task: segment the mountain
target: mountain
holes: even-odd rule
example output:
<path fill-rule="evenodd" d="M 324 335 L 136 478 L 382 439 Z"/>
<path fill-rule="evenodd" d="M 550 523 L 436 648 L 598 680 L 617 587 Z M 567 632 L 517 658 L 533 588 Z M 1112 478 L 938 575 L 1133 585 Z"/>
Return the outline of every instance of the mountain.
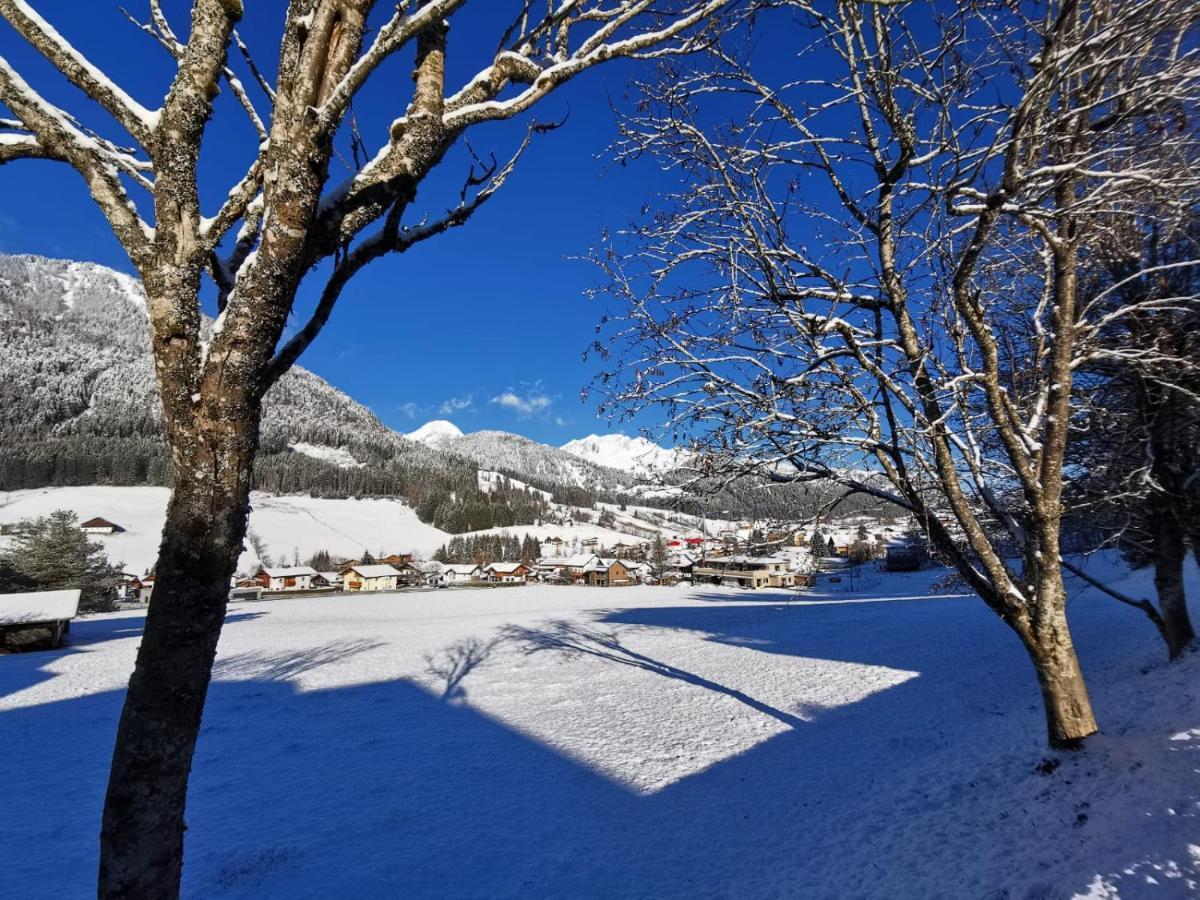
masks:
<path fill-rule="evenodd" d="M 149 346 L 147 309 L 140 284 L 128 276 L 95 264 L 0 254 L 0 490 L 61 485 L 110 484 L 170 484 L 170 458 L 162 433 L 160 405 Z M 309 493 L 315 496 L 395 496 L 405 498 L 423 520 L 449 531 L 532 522 L 545 513 L 544 498 L 519 490 L 481 490 L 477 464 L 468 458 L 412 441 L 386 427 L 372 412 L 312 373 L 297 367 L 282 377 L 265 398 L 255 487 L 274 493 Z"/>
<path fill-rule="evenodd" d="M 581 439 L 573 440 L 563 445 L 561 449 L 571 454 L 594 464 L 631 473 L 646 478 L 666 473 L 678 467 L 681 455 L 679 451 L 666 449 L 643 437 L 632 437 L 617 433 L 600 436 L 594 434 Z"/>
<path fill-rule="evenodd" d="M 679 489 L 647 490 L 645 482 L 653 466 L 670 465 L 676 454 L 641 438 L 620 435 L 592 436 L 557 449 L 504 431 L 465 433 L 448 421 L 431 422 L 407 436 L 389 429 L 368 409 L 312 373 L 296 366 L 267 393 L 254 475 L 256 489 L 277 494 L 308 494 L 315 497 L 386 496 L 406 500 L 422 521 L 452 533 L 573 519 L 599 502 L 640 507 L 677 505 Z M 139 283 L 127 275 L 89 263 L 0 254 L 0 491 L 61 485 L 169 485 L 171 476 L 150 346 L 146 303 Z M 802 485 L 756 485 L 714 493 L 706 502 L 710 513 L 798 519 L 828 500 L 828 493 Z"/>
<path fill-rule="evenodd" d="M 464 433 L 454 424 L 446 420 L 432 420 L 406 436 L 409 440 L 421 443 L 431 447 L 441 448 L 459 438 L 463 437 Z"/>

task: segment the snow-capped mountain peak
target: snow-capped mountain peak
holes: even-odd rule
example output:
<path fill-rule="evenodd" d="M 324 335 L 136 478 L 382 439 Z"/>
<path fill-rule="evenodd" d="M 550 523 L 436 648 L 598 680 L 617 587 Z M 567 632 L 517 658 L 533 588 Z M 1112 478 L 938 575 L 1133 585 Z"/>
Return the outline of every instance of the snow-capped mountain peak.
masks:
<path fill-rule="evenodd" d="M 431 420 L 416 430 L 405 435 L 408 439 L 433 447 L 440 447 L 459 438 L 464 434 L 458 427 L 448 420 Z"/>
<path fill-rule="evenodd" d="M 580 458 L 596 464 L 640 475 L 663 472 L 678 465 L 678 451 L 666 449 L 643 437 L 631 437 L 625 434 L 616 433 L 603 435 L 590 435 L 584 438 L 573 440 L 563 445 L 562 449 Z"/>

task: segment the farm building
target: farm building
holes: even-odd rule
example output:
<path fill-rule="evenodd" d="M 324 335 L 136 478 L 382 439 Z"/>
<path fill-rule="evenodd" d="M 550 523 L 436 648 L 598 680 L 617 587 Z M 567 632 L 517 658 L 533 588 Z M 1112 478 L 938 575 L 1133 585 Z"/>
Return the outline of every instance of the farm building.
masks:
<path fill-rule="evenodd" d="M 294 566 L 290 567 L 265 567 L 255 576 L 255 580 L 266 590 L 274 591 L 295 590 L 308 590 L 318 587 L 328 586 L 326 581 L 322 578 L 316 570 L 308 566 Z"/>
<path fill-rule="evenodd" d="M 55 648 L 60 645 L 63 635 L 69 631 L 71 621 L 77 614 L 81 591 L 77 589 L 0 594 L 0 648 L 19 650 L 41 645 Z"/>

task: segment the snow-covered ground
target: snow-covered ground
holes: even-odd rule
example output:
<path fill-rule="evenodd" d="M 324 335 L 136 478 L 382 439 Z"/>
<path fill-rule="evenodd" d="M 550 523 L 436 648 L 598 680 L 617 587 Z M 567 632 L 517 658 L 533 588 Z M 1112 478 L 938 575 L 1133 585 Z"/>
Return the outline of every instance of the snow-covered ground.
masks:
<path fill-rule="evenodd" d="M 320 549 L 349 558 L 369 551 L 376 555 L 409 551 L 427 557 L 453 536 L 420 520 L 411 508 L 396 499 L 334 499 L 292 495 L 278 496 L 254 492 L 249 527 L 263 542 L 273 563 L 290 562 L 297 553 L 302 562 Z M 123 562 L 126 570 L 139 575 L 155 563 L 170 492 L 166 488 L 139 486 L 84 486 L 39 488 L 0 493 L 0 522 L 11 523 L 63 509 L 73 509 L 82 521 L 99 515 L 127 529 L 121 534 L 94 536 L 104 544 L 111 562 Z M 491 528 L 469 534 L 511 533 L 521 538 L 528 533 L 546 541 L 555 536 L 569 543 L 595 538 L 606 546 L 642 541 L 655 530 L 672 531 L 636 518 L 633 513 L 616 512 L 616 528 L 605 528 L 577 519 L 573 525 L 546 524 Z M 238 572 L 255 572 L 261 561 L 249 548 L 239 560 Z M 598 515 L 597 511 L 558 505 L 554 507 L 564 516 Z"/>
<path fill-rule="evenodd" d="M 1088 593 L 1071 602 L 1074 627 L 1104 732 L 1079 754 L 1048 754 L 1032 670 L 1015 639 L 976 598 L 930 594 L 937 572 L 871 578 L 868 592 L 830 594 L 645 587 L 621 589 L 539 587 L 286 600 L 232 606 L 227 620 L 191 783 L 184 889 L 189 897 L 924 897 L 1025 898 L 1194 896 L 1200 881 L 1200 653 L 1170 667 L 1149 624 L 1128 608 Z M 93 893 L 97 830 L 115 722 L 142 628 L 141 614 L 121 613 L 79 620 L 64 650 L 0 658 L 0 841 L 5 897 L 83 897 Z M 1061 762 L 1049 775 L 1036 771 L 1046 757 Z"/>
<path fill-rule="evenodd" d="M 373 553 L 412 552 L 428 555 L 448 539 L 448 534 L 419 520 L 413 510 L 396 499 L 330 499 L 301 496 L 277 496 L 254 492 L 249 528 L 265 542 L 267 553 L 275 562 L 290 561 L 297 552 L 302 561 L 321 549 L 350 558 L 367 550 Z M 127 529 L 121 534 L 96 536 L 104 545 L 111 561 L 124 563 L 126 570 L 139 574 L 155 563 L 170 490 L 162 487 L 87 486 L 34 489 L 0 493 L 0 521 L 9 522 L 48 514 L 57 509 L 73 509 L 82 521 L 99 515 Z M 239 561 L 238 571 L 251 572 L 260 564 L 256 555 L 248 550 Z"/>

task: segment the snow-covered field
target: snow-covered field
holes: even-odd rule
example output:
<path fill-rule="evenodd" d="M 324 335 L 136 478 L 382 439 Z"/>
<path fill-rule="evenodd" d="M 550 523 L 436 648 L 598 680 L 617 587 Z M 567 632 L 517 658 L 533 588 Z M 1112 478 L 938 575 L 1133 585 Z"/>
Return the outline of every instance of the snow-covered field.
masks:
<path fill-rule="evenodd" d="M 426 558 L 453 536 L 419 520 L 412 509 L 396 499 L 333 499 L 291 495 L 278 496 L 254 492 L 249 527 L 263 541 L 273 562 L 291 561 L 296 554 L 303 561 L 322 548 L 344 558 L 357 557 L 367 550 L 377 555 L 398 552 L 414 552 Z M 121 534 L 96 536 L 105 546 L 111 562 L 124 562 L 126 570 L 139 575 L 153 565 L 157 556 L 169 493 L 167 488 L 139 486 L 56 487 L 0 492 L 0 522 L 11 523 L 63 509 L 73 509 L 82 521 L 99 515 L 127 529 Z M 544 541 L 554 536 L 571 543 L 593 538 L 609 546 L 643 539 L 655 526 L 618 511 L 618 528 L 604 528 L 592 523 L 526 525 L 477 531 L 470 534 L 511 533 L 519 538 L 531 533 Z M 239 560 L 238 571 L 248 573 L 257 570 L 259 558 L 248 549 Z M 559 507 L 568 515 L 571 508 Z"/>
<path fill-rule="evenodd" d="M 1034 677 L 1017 642 L 977 598 L 930 595 L 931 572 L 877 579 L 870 592 L 796 595 L 685 587 L 608 589 L 542 587 L 283 600 L 230 607 L 195 764 L 189 805 L 184 894 L 193 897 L 925 897 L 1024 898 L 1193 896 L 1200 878 L 1200 653 L 1169 668 L 1151 628 L 1136 612 L 1089 594 L 1072 601 L 1073 622 L 1105 733 L 1048 775 L 1035 771 L 1047 754 Z M 0 849 L 5 897 L 83 897 L 93 893 L 97 829 L 113 732 L 142 626 L 140 614 L 121 613 L 80 620 L 64 650 L 0 658 Z"/>
<path fill-rule="evenodd" d="M 329 499 L 300 496 L 277 496 L 254 492 L 249 526 L 264 542 L 273 561 L 291 560 L 297 552 L 302 561 L 321 548 L 348 558 L 360 555 L 365 549 L 374 553 L 411 552 L 428 555 L 448 539 L 448 534 L 419 520 L 414 511 L 399 501 L 387 499 Z M 86 486 L 45 488 L 0 492 L 0 521 L 9 522 L 47 514 L 58 509 L 73 509 L 82 521 L 99 515 L 125 528 L 125 533 L 95 536 L 104 543 L 110 560 L 124 563 L 126 570 L 139 575 L 156 560 L 170 490 L 160 487 Z M 252 572 L 260 561 L 248 550 L 239 561 L 239 571 Z"/>

